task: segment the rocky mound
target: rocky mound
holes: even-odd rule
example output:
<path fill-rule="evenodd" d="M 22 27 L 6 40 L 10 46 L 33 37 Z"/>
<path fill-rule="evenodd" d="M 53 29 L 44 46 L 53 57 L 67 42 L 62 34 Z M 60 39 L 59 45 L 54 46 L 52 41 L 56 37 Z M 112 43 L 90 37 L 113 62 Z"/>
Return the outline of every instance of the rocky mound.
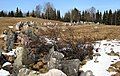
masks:
<path fill-rule="evenodd" d="M 56 30 L 62 30 L 62 28 L 58 28 L 55 26 L 41 26 L 41 27 L 35 24 L 36 23 L 31 21 L 29 22 L 20 22 L 16 24 L 16 27 L 10 27 L 3 32 L 2 36 L 1 36 L 4 41 L 4 45 L 1 47 L 3 47 L 1 51 L 0 56 L 1 63 L 0 64 L 1 68 L 0 72 L 4 70 L 8 72 L 7 74 L 15 76 L 34 76 L 32 75 L 39 76 L 44 76 L 45 73 L 45 76 L 49 76 L 49 73 L 51 73 L 55 75 L 56 76 L 64 76 L 68 75 L 69 76 L 78 76 L 79 72 L 79 68 L 81 61 L 82 61 L 86 58 L 92 59 L 93 51 L 93 47 L 91 43 L 81 42 L 74 42 L 74 40 L 70 40 L 68 37 L 68 40 L 64 40 L 63 38 L 59 36 L 60 33 Z M 6 65 L 5 63 L 8 62 L 10 63 Z M 1 75 L 5 75 L 1 72 L 0 73 Z"/>

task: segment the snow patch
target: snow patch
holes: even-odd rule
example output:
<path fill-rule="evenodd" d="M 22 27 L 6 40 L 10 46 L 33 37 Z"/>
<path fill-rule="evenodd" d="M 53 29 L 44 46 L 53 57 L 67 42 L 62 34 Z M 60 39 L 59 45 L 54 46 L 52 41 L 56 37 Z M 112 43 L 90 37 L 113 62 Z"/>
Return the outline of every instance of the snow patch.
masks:
<path fill-rule="evenodd" d="M 99 48 L 98 51 L 98 53 L 102 56 L 97 57 L 97 61 L 99 62 L 95 63 L 95 61 L 96 57 L 93 58 L 93 60 L 87 61 L 88 62 L 84 65 L 82 67 L 80 70 L 87 71 L 87 70 L 91 70 L 93 73 L 93 75 L 98 76 L 102 76 L 100 75 L 105 76 L 111 76 L 113 73 L 114 72 L 110 73 L 106 70 L 110 67 L 110 65 L 118 61 L 120 61 L 119 57 L 117 56 L 111 56 L 106 54 L 112 52 L 110 51 L 119 52 L 120 54 L 120 46 L 116 46 L 119 45 L 120 45 L 119 41 L 120 43 L 120 41 L 113 40 L 111 41 L 103 40 L 101 41 L 97 41 L 95 45 L 94 46 L 94 51 L 93 49 L 94 53 L 96 53 L 95 49 Z"/>
<path fill-rule="evenodd" d="M 9 76 L 11 74 L 7 71 L 2 69 L 0 71 L 0 76 Z"/>
<path fill-rule="evenodd" d="M 13 51 L 7 52 L 9 53 L 2 52 L 3 55 L 13 56 L 16 57 L 16 54 L 14 49 Z"/>
<path fill-rule="evenodd" d="M 4 67 L 8 65 L 12 65 L 11 64 L 10 62 L 6 62 L 1 66 Z"/>

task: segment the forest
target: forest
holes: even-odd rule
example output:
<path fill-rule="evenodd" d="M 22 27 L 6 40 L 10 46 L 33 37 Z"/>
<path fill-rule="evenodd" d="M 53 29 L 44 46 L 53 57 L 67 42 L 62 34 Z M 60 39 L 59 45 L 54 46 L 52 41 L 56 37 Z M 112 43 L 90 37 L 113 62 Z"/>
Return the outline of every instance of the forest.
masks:
<path fill-rule="evenodd" d="M 79 21 L 87 22 L 91 22 L 104 24 L 109 25 L 120 25 L 120 10 L 118 9 L 114 11 L 113 12 L 110 8 L 110 10 L 106 10 L 102 13 L 101 11 L 95 9 L 97 8 L 93 7 L 92 7 L 83 11 L 78 10 L 80 9 L 74 8 L 71 10 L 67 10 L 69 11 L 65 13 L 64 16 L 61 16 L 61 14 L 60 10 L 56 10 L 52 3 L 48 2 L 44 4 L 46 5 L 44 6 L 39 5 L 41 4 L 37 5 L 36 5 L 35 9 L 30 12 L 31 11 L 29 11 L 25 13 L 21 12 L 23 11 L 17 7 L 16 10 L 17 11 L 11 11 L 7 12 L 3 10 L 1 11 L 0 12 L 0 17 L 35 17 L 45 19 L 52 20 L 56 20 L 66 22 L 81 22 Z"/>

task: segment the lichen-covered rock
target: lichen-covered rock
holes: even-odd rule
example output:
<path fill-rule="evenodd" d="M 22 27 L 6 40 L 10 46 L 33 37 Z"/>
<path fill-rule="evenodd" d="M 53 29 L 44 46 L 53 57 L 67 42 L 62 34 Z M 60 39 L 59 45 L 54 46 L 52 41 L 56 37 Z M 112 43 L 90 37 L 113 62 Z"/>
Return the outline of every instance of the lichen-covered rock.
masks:
<path fill-rule="evenodd" d="M 60 70 L 56 69 L 52 69 L 50 70 L 46 73 L 39 73 L 41 72 L 31 70 L 26 68 L 23 68 L 19 70 L 18 76 L 68 76 Z"/>
<path fill-rule="evenodd" d="M 79 67 L 81 62 L 80 61 L 79 59 L 73 59 L 71 60 L 63 60 L 61 63 L 61 70 L 66 74 L 69 76 L 78 76 Z"/>
<path fill-rule="evenodd" d="M 87 72 L 83 72 L 79 75 L 82 76 L 94 76 L 92 71 L 90 70 L 85 71 Z"/>
<path fill-rule="evenodd" d="M 15 75 L 16 76 L 18 74 L 18 70 L 22 68 L 24 64 L 25 65 L 30 65 L 31 63 L 35 63 L 34 62 L 29 55 L 29 51 L 27 50 L 23 47 L 18 47 L 16 48 L 16 52 L 17 58 L 15 60 L 13 66 L 14 64 L 13 70 L 15 71 L 13 71 Z"/>
<path fill-rule="evenodd" d="M 34 62 L 30 57 L 29 55 L 29 51 L 23 47 L 18 47 L 16 48 L 16 52 L 17 58 L 15 60 L 15 64 L 20 65 L 28 65 Z"/>
<path fill-rule="evenodd" d="M 64 56 L 62 53 L 55 51 L 54 50 L 54 46 L 50 49 L 48 57 L 49 58 L 48 67 L 50 69 L 57 68 L 58 69 L 59 68 L 59 64 L 61 60 Z"/>
<path fill-rule="evenodd" d="M 54 69 L 54 68 L 56 69 L 60 69 L 61 70 L 69 76 L 78 76 L 79 67 L 80 63 L 81 63 L 79 59 L 63 60 L 61 60 L 65 57 L 64 56 L 63 54 L 56 51 L 54 51 L 54 47 L 52 47 L 49 52 L 50 61 L 48 63 L 48 68 L 50 69 Z"/>

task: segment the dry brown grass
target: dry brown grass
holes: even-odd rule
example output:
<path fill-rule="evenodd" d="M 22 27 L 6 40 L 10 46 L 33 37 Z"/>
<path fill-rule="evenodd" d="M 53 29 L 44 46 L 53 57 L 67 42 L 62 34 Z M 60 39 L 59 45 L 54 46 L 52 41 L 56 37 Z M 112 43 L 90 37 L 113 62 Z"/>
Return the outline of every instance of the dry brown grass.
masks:
<path fill-rule="evenodd" d="M 101 25 L 96 26 L 98 25 L 78 25 L 76 26 L 61 26 L 62 29 L 64 29 L 64 31 L 60 31 L 61 36 L 60 34 L 60 36 L 65 40 L 69 40 L 67 39 L 78 41 L 76 42 L 81 41 L 89 42 L 92 41 L 100 40 L 109 39 L 107 40 L 114 39 L 120 39 L 120 26 L 115 26 Z"/>
<path fill-rule="evenodd" d="M 22 21 L 23 22 L 28 21 L 32 21 L 37 22 L 38 25 L 42 25 L 40 24 L 46 22 L 52 21 L 50 22 L 56 23 L 56 22 L 60 24 L 62 23 L 60 21 L 46 20 L 38 18 L 26 17 L 28 18 L 16 18 L 12 17 L 14 18 L 8 17 L 3 17 L 5 18 L 0 17 L 0 32 L 1 34 L 2 30 L 6 28 L 7 26 L 14 25 L 18 22 Z"/>
<path fill-rule="evenodd" d="M 91 40 L 93 41 L 96 40 L 111 39 L 120 39 L 120 26 L 109 26 L 105 25 L 107 26 L 103 25 L 96 26 L 94 25 L 86 25 L 84 26 L 71 26 L 71 27 L 74 32 L 74 36 L 78 38 L 79 39 L 84 39 L 90 41 L 88 40 L 92 41 Z"/>
<path fill-rule="evenodd" d="M 77 40 L 83 40 L 87 41 L 85 40 L 90 41 L 98 40 L 109 39 L 120 39 L 120 26 L 115 26 L 101 25 L 96 25 L 92 24 L 94 25 L 85 25 L 69 26 L 60 26 L 61 29 L 66 30 L 64 31 L 60 30 L 58 31 L 60 35 L 64 40 L 69 38 L 72 39 L 70 38 Z M 0 18 L 0 32 L 1 34 L 4 28 L 5 30 L 7 26 L 11 25 L 15 25 L 17 22 L 21 21 L 25 22 L 23 21 L 33 21 L 38 23 L 38 25 L 41 25 L 41 23 L 50 21 L 50 20 L 46 20 L 37 18 L 29 18 L 31 17 L 25 18 L 12 18 L 9 17 L 5 18 Z M 63 23 L 58 21 L 53 21 L 51 20 L 53 22 L 58 22 L 59 24 Z M 95 27 L 97 26 L 97 28 Z"/>

